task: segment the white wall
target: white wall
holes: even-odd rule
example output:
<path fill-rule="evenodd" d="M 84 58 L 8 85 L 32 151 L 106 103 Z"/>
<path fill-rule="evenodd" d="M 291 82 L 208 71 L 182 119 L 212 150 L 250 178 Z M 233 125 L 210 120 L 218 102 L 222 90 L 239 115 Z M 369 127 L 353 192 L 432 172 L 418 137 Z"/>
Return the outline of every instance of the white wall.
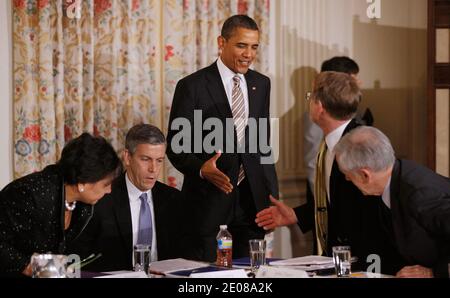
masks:
<path fill-rule="evenodd" d="M 11 20 L 11 1 L 0 1 L 0 86 L 0 101 L 1 105 L 0 112 L 0 189 L 4 187 L 8 182 L 12 180 L 13 175 L 12 164 L 12 81 L 12 50 L 11 29 L 12 25 Z"/>
<path fill-rule="evenodd" d="M 346 55 L 355 59 L 360 67 L 359 77 L 363 83 L 363 99 L 360 110 L 370 107 L 375 119 L 375 126 L 384 131 L 390 138 L 399 157 L 411 159 L 424 163 L 426 159 L 426 57 L 427 0 L 381 0 L 381 18 L 376 20 L 369 19 L 366 13 L 369 5 L 366 0 L 279 0 L 271 2 L 272 7 L 271 44 L 270 73 L 272 80 L 272 116 L 280 118 L 280 157 L 276 167 L 280 185 L 280 191 L 286 204 L 296 207 L 305 201 L 305 168 L 303 164 L 303 117 L 307 106 L 303 95 L 311 89 L 313 79 L 323 61 L 337 55 Z M 311 252 L 312 236 L 308 233 L 303 235 L 297 227 L 278 229 L 275 234 L 275 256 L 280 257 L 300 256 Z"/>

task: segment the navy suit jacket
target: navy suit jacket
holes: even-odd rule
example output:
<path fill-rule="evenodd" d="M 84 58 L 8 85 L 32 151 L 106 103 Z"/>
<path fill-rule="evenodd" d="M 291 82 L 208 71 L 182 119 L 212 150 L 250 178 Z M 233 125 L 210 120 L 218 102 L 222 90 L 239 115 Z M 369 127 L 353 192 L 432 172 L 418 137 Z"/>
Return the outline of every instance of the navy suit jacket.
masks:
<path fill-rule="evenodd" d="M 69 245 L 70 252 L 79 254 L 83 259 L 93 253 L 102 253 L 102 257 L 81 269 L 89 271 L 103 271 L 132 270 L 132 229 L 131 214 L 125 178 L 124 173 L 113 182 L 111 193 L 107 195 L 95 205 L 94 216 L 79 238 Z M 179 191 L 157 181 L 151 191 L 154 207 L 158 258 L 159 260 L 182 257 L 182 252 L 180 245 L 183 235 L 183 224 L 181 214 L 181 199 Z"/>
<path fill-rule="evenodd" d="M 448 265 L 450 261 L 450 179 L 439 175 L 427 168 L 407 160 L 397 160 L 393 169 L 390 187 L 391 210 L 392 216 L 393 234 L 392 238 L 402 255 L 410 265 L 421 265 L 433 269 L 436 277 L 448 277 Z"/>

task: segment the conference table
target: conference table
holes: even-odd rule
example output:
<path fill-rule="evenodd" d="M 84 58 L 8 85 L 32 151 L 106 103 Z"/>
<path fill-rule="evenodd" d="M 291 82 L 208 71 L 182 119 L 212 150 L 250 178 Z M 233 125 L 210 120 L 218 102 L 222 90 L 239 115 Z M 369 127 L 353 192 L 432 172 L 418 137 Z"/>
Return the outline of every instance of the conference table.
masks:
<path fill-rule="evenodd" d="M 314 270 L 302 270 L 288 266 L 269 266 L 271 265 L 262 266 L 255 274 L 251 272 L 250 262 L 249 258 L 241 258 L 239 259 L 234 259 L 232 268 L 219 267 L 212 263 L 201 262 L 179 259 L 161 261 L 150 264 L 150 269 L 148 273 L 142 272 L 125 271 L 105 272 L 100 273 L 96 272 L 81 272 L 81 278 L 144 278 L 148 277 L 155 278 L 256 278 L 336 278 L 335 269 L 330 266 Z M 393 276 L 369 272 L 357 271 L 351 273 L 349 278 L 392 278 Z M 267 264 L 280 260 L 275 258 L 267 258 Z"/>

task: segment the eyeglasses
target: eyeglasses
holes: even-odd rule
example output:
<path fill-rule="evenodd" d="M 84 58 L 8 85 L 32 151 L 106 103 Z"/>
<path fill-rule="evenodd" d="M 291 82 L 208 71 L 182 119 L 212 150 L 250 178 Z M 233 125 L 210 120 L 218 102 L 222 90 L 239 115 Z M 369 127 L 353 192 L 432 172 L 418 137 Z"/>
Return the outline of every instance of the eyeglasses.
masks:
<path fill-rule="evenodd" d="M 305 96 L 305 100 L 308 101 L 310 101 L 312 96 L 312 92 L 306 92 Z"/>

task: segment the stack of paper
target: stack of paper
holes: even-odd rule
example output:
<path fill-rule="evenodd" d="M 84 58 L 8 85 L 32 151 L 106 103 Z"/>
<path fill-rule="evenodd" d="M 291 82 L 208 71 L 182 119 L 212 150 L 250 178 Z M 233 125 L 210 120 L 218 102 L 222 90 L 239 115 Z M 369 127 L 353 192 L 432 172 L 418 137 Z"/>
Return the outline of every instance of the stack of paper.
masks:
<path fill-rule="evenodd" d="M 248 278 L 248 276 L 244 269 L 232 269 L 228 270 L 224 270 L 205 272 L 195 273 L 191 273 L 190 276 L 192 278 Z"/>
<path fill-rule="evenodd" d="M 150 271 L 162 273 L 166 274 L 172 272 L 188 270 L 192 270 L 209 266 L 209 264 L 207 263 L 192 261 L 180 258 L 176 259 L 172 259 L 153 262 L 150 265 Z"/>
<path fill-rule="evenodd" d="M 333 260 L 331 257 L 317 256 L 307 256 L 288 259 L 284 260 L 274 261 L 270 262 L 270 266 L 288 266 L 307 271 L 312 271 L 316 270 L 332 268 L 334 267 Z"/>
<path fill-rule="evenodd" d="M 297 269 L 295 266 L 287 267 L 261 266 L 258 270 L 256 274 L 256 278 L 307 278 L 309 277 L 306 271 Z"/>

